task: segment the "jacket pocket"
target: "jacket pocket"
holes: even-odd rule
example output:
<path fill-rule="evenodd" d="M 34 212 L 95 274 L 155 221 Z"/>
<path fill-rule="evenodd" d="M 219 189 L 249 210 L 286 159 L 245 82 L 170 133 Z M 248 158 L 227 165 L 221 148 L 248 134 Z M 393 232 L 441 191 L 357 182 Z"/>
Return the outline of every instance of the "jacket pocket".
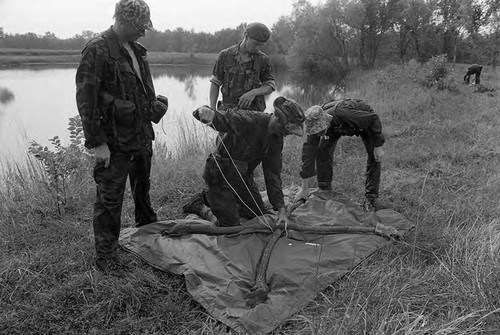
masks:
<path fill-rule="evenodd" d="M 136 108 L 135 104 L 130 101 L 119 99 L 115 99 L 113 109 L 113 122 L 114 134 L 117 140 L 122 143 L 127 142 L 134 138 L 136 132 L 135 125 L 135 117 L 134 112 Z"/>

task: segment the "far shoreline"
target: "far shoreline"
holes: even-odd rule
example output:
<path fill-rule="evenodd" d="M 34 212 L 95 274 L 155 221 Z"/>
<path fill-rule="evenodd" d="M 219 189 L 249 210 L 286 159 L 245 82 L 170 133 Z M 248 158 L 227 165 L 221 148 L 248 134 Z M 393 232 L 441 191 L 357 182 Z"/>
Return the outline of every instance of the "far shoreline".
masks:
<path fill-rule="evenodd" d="M 13 67 L 28 65 L 60 65 L 64 64 L 73 65 L 77 65 L 81 59 L 80 50 L 60 50 L 38 49 L 26 49 L 0 48 L 0 68 Z M 188 66 L 212 66 L 216 59 L 217 54 L 213 53 L 190 53 L 168 52 L 148 51 L 148 58 L 150 65 Z"/>

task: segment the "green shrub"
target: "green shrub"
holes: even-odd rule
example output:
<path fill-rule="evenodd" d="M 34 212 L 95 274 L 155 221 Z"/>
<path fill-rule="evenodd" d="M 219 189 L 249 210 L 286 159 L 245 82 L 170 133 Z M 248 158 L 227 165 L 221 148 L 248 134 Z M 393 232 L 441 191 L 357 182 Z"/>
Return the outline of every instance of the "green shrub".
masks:
<path fill-rule="evenodd" d="M 454 92 L 458 91 L 457 87 L 452 76 L 453 70 L 450 66 L 448 62 L 445 53 L 431 58 L 428 62 L 424 64 L 420 72 L 414 75 L 413 80 L 418 83 L 426 87 L 431 88 L 435 88 L 438 90 L 446 90 Z"/>
<path fill-rule="evenodd" d="M 93 163 L 92 154 L 83 146 L 84 140 L 83 131 L 80 118 L 76 116 L 69 119 L 70 143 L 68 146 L 63 146 L 60 139 L 57 135 L 49 140 L 53 148 L 41 145 L 35 141 L 31 142 L 28 152 L 41 162 L 48 178 L 47 187 L 49 194 L 53 196 L 56 200 L 57 211 L 61 216 L 64 212 L 66 207 L 70 205 L 70 201 L 81 191 L 79 186 L 72 190 L 71 186 L 81 185 L 79 181 L 83 181 Z"/>

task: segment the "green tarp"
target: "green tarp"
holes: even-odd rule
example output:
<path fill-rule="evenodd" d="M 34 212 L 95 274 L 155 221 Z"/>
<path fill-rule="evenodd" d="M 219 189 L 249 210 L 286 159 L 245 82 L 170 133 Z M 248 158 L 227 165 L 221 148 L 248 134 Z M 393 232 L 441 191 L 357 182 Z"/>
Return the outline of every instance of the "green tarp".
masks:
<path fill-rule="evenodd" d="M 267 301 L 252 308 L 247 307 L 245 298 L 254 284 L 258 261 L 270 235 L 261 233 L 227 236 L 211 236 L 192 234 L 176 238 L 167 237 L 162 232 L 176 224 L 197 222 L 201 224 L 209 224 L 205 220 L 186 219 L 157 222 L 138 228 L 127 228 L 121 232 L 120 245 L 156 268 L 185 277 L 187 290 L 213 317 L 239 332 L 251 334 L 266 334 L 285 321 L 311 301 L 324 288 L 350 271 L 377 249 L 392 242 L 386 238 L 369 234 L 349 234 L 323 235 L 288 231 L 288 235 L 281 238 L 273 249 L 267 273 L 267 282 L 270 288 Z M 315 192 L 305 204 L 296 209 L 290 217 L 290 221 L 302 225 L 315 225 L 326 224 L 346 226 L 374 226 L 378 223 L 396 228 L 403 233 L 412 228 L 411 223 L 400 214 L 392 210 L 385 209 L 372 213 L 366 213 L 349 201 L 325 192 Z M 273 216 L 268 215 L 260 220 L 274 220 Z"/>

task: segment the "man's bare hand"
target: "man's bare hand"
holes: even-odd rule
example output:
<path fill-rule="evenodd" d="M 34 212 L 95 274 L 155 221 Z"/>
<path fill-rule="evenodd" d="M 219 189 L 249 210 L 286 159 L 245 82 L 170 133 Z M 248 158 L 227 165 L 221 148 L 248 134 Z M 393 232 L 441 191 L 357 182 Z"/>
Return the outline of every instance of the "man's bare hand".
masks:
<path fill-rule="evenodd" d="M 287 212 L 285 207 L 278 209 L 278 216 L 277 221 L 276 223 L 278 227 L 286 229 L 289 222 Z"/>
<path fill-rule="evenodd" d="M 238 106 L 243 109 L 248 109 L 253 101 L 256 95 L 251 91 L 249 91 L 242 95 L 239 99 Z"/>
<path fill-rule="evenodd" d="M 301 188 L 294 198 L 294 202 L 297 202 L 301 200 L 307 201 L 308 197 L 308 188 Z"/>
<path fill-rule="evenodd" d="M 110 151 L 108 145 L 105 143 L 95 147 L 95 151 L 94 158 L 95 156 L 96 163 L 104 162 L 104 165 L 106 169 L 109 165 L 110 161 Z"/>
<path fill-rule="evenodd" d="M 378 147 L 375 147 L 374 150 L 374 157 L 377 162 L 381 162 L 385 154 L 384 150 L 383 150 L 382 146 Z"/>

